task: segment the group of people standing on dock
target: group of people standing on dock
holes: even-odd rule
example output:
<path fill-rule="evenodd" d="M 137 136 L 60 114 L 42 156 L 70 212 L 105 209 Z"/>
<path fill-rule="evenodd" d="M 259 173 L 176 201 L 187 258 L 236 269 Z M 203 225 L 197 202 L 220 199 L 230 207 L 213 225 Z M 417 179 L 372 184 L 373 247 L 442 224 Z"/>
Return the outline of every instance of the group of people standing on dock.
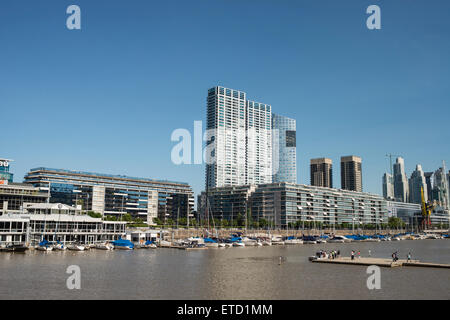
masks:
<path fill-rule="evenodd" d="M 319 258 L 331 259 L 335 259 L 340 257 L 340 250 L 333 250 L 329 252 L 323 251 L 325 250 L 320 250 L 317 255 L 318 255 Z"/>

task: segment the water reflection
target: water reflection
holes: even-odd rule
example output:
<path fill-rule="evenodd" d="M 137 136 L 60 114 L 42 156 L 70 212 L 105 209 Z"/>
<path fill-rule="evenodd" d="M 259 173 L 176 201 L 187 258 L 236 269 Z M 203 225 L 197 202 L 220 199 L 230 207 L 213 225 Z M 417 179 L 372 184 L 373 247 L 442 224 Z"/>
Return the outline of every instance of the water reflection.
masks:
<path fill-rule="evenodd" d="M 224 248 L 199 251 L 185 251 L 170 249 L 124 251 L 102 251 L 92 250 L 85 252 L 29 252 L 25 254 L 0 253 L 0 299 L 450 299 L 450 273 L 449 269 L 399 268 L 382 268 L 381 290 L 368 290 L 366 286 L 366 267 L 319 264 L 310 263 L 306 258 L 320 249 L 329 251 L 335 249 L 349 257 L 351 250 L 360 250 L 362 256 L 368 256 L 369 249 L 373 257 L 390 257 L 392 252 L 398 251 L 401 259 L 411 252 L 413 258 L 431 262 L 450 263 L 450 240 L 423 240 L 373 243 L 331 244 L 236 248 Z M 81 269 L 81 290 L 67 290 L 66 285 L 66 270 L 69 265 L 79 265 Z M 284 258 L 283 263 L 279 263 L 279 256 Z"/>

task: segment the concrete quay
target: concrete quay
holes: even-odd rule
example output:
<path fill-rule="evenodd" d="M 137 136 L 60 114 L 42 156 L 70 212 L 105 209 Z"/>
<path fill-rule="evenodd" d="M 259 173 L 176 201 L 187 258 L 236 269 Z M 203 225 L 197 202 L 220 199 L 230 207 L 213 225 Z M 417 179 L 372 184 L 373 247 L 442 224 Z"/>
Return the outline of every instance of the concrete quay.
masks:
<path fill-rule="evenodd" d="M 399 267 L 406 266 L 423 267 L 446 268 L 450 268 L 450 264 L 441 264 L 425 262 L 421 262 L 418 260 L 413 260 L 409 261 L 400 259 L 395 262 L 392 261 L 392 259 L 374 258 L 356 258 L 352 261 L 350 257 L 341 257 L 334 259 L 322 258 L 310 260 L 313 262 L 322 263 L 345 264 L 348 265 L 362 265 L 366 266 L 375 265 L 382 267 Z"/>

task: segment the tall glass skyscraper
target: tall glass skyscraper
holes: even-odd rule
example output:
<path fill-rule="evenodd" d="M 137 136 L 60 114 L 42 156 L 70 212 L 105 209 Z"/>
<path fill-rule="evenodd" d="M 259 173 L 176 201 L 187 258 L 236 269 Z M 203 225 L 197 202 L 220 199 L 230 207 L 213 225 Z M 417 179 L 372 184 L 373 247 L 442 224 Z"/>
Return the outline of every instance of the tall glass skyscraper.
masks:
<path fill-rule="evenodd" d="M 296 143 L 296 120 L 283 116 L 275 114 L 272 114 L 272 128 L 273 144 L 272 148 L 273 152 L 273 182 L 286 182 L 296 184 L 297 182 L 297 174 Z"/>
<path fill-rule="evenodd" d="M 393 166 L 394 172 L 394 188 L 395 200 L 401 202 L 407 202 L 409 198 L 409 189 L 408 180 L 405 173 L 404 159 L 400 157 L 396 158 L 396 162 Z"/>
<path fill-rule="evenodd" d="M 391 174 L 387 173 L 386 172 L 383 176 L 382 182 L 383 186 L 383 197 L 388 200 L 394 200 L 394 187 L 393 178 Z"/>
<path fill-rule="evenodd" d="M 208 90 L 207 103 L 207 131 L 206 154 L 207 161 L 206 168 L 206 186 L 210 188 L 217 187 L 268 183 L 272 182 L 272 110 L 270 105 L 247 100 L 247 96 L 245 92 L 217 86 Z"/>
<path fill-rule="evenodd" d="M 413 203 L 417 203 L 420 204 L 421 202 L 421 189 L 423 189 L 424 197 L 425 202 L 428 201 L 427 183 L 426 180 L 425 175 L 420 164 L 418 164 L 415 171 L 411 174 L 411 178 L 409 180 L 409 202 Z"/>

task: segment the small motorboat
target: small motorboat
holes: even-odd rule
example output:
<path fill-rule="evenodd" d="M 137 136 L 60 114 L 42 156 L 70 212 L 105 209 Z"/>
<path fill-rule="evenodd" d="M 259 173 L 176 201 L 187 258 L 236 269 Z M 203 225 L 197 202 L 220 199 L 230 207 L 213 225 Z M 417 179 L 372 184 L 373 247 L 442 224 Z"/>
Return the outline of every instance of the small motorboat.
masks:
<path fill-rule="evenodd" d="M 68 250 L 75 251 L 84 251 L 86 250 L 86 246 L 84 246 L 78 243 L 74 243 L 68 246 L 67 247 Z"/>
<path fill-rule="evenodd" d="M 286 245 L 290 245 L 303 244 L 303 240 L 294 238 L 295 237 L 288 237 L 288 238 L 284 240 L 284 241 Z"/>
<path fill-rule="evenodd" d="M 49 252 L 53 250 L 53 246 L 46 240 L 44 238 L 44 240 L 40 242 L 36 248 L 36 250 L 47 252 Z"/>
<path fill-rule="evenodd" d="M 26 245 L 18 244 L 13 244 L 5 247 L 3 251 L 10 252 L 18 252 L 22 253 L 28 250 L 29 249 Z"/>
<path fill-rule="evenodd" d="M 134 245 L 131 241 L 124 239 L 120 239 L 113 241 L 112 244 L 113 245 L 115 250 L 132 250 L 134 249 Z"/>
<path fill-rule="evenodd" d="M 335 236 L 333 237 L 328 239 L 327 242 L 330 243 L 343 243 L 347 242 L 344 240 L 347 239 L 343 236 Z"/>
<path fill-rule="evenodd" d="M 60 251 L 64 251 L 68 248 L 65 246 L 64 245 L 64 244 L 58 241 L 53 247 L 54 247 L 54 250 Z"/>
<path fill-rule="evenodd" d="M 234 242 L 233 245 L 235 247 L 245 247 L 245 244 L 242 242 Z"/>
<path fill-rule="evenodd" d="M 304 236 L 303 239 L 302 238 L 304 244 L 317 244 L 317 239 L 319 238 L 312 236 Z"/>
<path fill-rule="evenodd" d="M 94 248 L 100 250 L 104 250 L 109 251 L 107 250 L 112 250 L 114 249 L 113 245 L 110 244 L 106 242 L 104 243 L 99 243 L 94 246 Z"/>

